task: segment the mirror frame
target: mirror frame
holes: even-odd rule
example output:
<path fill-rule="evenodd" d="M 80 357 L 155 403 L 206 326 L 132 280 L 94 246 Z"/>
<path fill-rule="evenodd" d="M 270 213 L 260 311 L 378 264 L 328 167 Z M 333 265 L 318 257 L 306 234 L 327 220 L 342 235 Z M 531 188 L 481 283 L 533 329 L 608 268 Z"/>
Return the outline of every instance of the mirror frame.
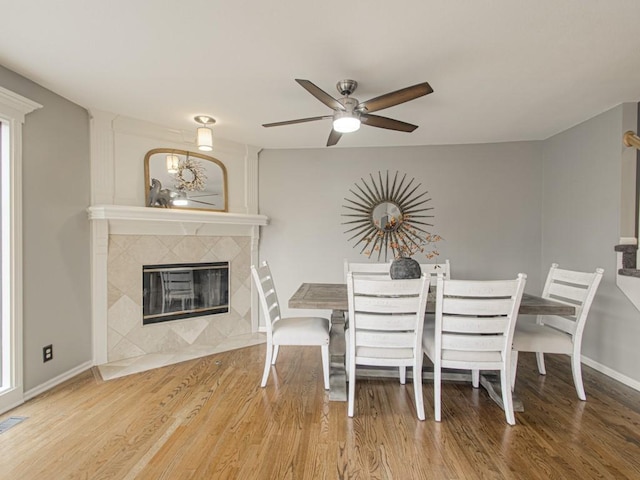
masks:
<path fill-rule="evenodd" d="M 377 259 L 381 261 L 384 251 L 384 262 L 388 261 L 388 252 L 392 252 L 393 258 L 409 257 L 417 253 L 424 253 L 428 257 L 432 252 L 425 253 L 425 245 L 439 241 L 440 237 L 432 234 L 424 228 L 434 226 L 425 220 L 434 216 L 423 213 L 434 209 L 424 206 L 432 198 L 425 198 L 427 191 L 418 192 L 421 182 L 414 186 L 415 178 L 406 182 L 406 173 L 399 180 L 399 172 L 396 172 L 391 182 L 388 170 L 383 181 L 382 172 L 378 172 L 377 182 L 370 173 L 368 182 L 361 178 L 362 185 L 355 183 L 356 190 L 348 190 L 355 198 L 344 198 L 350 204 L 342 206 L 350 212 L 341 215 L 351 219 L 341 224 L 351 226 L 344 234 L 354 233 L 348 240 L 356 240 L 354 248 L 362 244 L 360 252 L 370 258 L 377 252 Z M 400 211 L 399 217 L 390 228 L 385 228 L 374 215 L 376 208 L 386 203 L 393 205 Z"/>
<path fill-rule="evenodd" d="M 173 154 L 180 155 L 191 158 L 192 157 L 211 162 L 220 168 L 222 175 L 222 184 L 223 208 L 214 208 L 183 206 L 171 205 L 165 208 L 186 210 L 228 212 L 228 194 L 227 171 L 225 165 L 219 160 L 211 156 L 205 155 L 198 152 L 194 152 L 185 150 L 168 148 L 156 148 L 147 152 L 144 159 L 145 204 L 151 208 L 162 208 L 164 207 L 153 206 L 149 206 L 151 182 L 152 177 L 150 176 L 151 164 L 150 166 L 152 156 L 159 154 Z M 166 159 L 163 158 L 162 168 L 166 168 Z M 172 187 L 170 191 L 175 191 Z"/>

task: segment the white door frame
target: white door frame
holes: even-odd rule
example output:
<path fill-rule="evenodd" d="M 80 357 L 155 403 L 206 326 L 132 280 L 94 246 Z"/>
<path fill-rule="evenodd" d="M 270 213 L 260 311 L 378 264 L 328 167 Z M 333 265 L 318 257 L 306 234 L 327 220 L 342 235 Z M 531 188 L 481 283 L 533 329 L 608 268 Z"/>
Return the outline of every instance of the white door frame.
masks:
<path fill-rule="evenodd" d="M 1 177 L 2 233 L 1 251 L 3 256 L 2 269 L 2 346 L 0 350 L 3 357 L 1 374 L 8 384 L 0 390 L 0 414 L 24 402 L 22 316 L 23 312 L 22 237 L 22 126 L 27 114 L 43 106 L 6 89 L 0 87 L 0 120 L 8 128 L 2 128 L 2 160 L 2 173 Z"/>

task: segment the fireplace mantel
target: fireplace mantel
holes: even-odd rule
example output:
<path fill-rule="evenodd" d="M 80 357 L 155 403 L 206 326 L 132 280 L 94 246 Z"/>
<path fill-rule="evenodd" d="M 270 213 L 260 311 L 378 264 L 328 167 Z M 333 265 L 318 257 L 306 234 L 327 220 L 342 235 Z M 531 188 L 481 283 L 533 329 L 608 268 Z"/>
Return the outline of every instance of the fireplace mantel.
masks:
<path fill-rule="evenodd" d="M 222 234 L 229 235 L 246 234 L 247 227 L 266 226 L 269 218 L 263 215 L 205 211 L 112 205 L 95 205 L 87 209 L 89 220 L 95 221 L 106 220 L 111 234 L 198 235 Z"/>

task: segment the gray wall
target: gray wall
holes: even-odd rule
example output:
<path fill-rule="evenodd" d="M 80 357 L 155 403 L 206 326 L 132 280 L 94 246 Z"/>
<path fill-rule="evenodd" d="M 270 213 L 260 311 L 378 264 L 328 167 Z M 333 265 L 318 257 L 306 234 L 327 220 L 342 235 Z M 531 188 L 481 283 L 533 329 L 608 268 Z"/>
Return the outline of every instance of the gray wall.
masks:
<path fill-rule="evenodd" d="M 24 387 L 27 391 L 86 362 L 91 360 L 90 257 L 90 230 L 85 210 L 90 201 L 89 120 L 86 110 L 0 65 L 0 86 L 40 103 L 44 107 L 26 116 L 23 132 L 23 227 L 24 305 Z M 42 360 L 42 346 L 53 343 L 54 359 L 45 365 Z"/>
<path fill-rule="evenodd" d="M 453 278 L 514 278 L 518 272 L 528 273 L 527 291 L 538 294 L 541 289 L 540 257 L 541 247 L 541 145 L 535 141 L 499 144 L 387 148 L 358 148 L 354 149 L 324 148 L 301 150 L 265 150 L 261 152 L 259 162 L 259 212 L 270 217 L 270 225 L 261 229 L 260 259 L 270 261 L 284 313 L 300 314 L 314 311 L 288 310 L 285 303 L 301 282 L 343 282 L 343 259 L 367 261 L 348 241 L 342 219 L 344 198 L 350 196 L 349 191 L 360 178 L 388 169 L 392 174 L 399 171 L 417 179 L 430 194 L 435 215 L 433 232 L 442 235 L 439 260 L 450 259 Z"/>
<path fill-rule="evenodd" d="M 604 113 L 547 140 L 543 144 L 543 152 L 542 265 L 544 269 L 554 261 L 566 268 L 591 271 L 598 267 L 605 268 L 605 275 L 595 299 L 583 338 L 583 354 L 598 363 L 640 382 L 640 351 L 637 346 L 640 339 L 640 314 L 615 284 L 616 256 L 613 248 L 619 241 L 621 229 L 620 219 L 626 217 L 621 212 L 621 187 L 624 182 L 621 166 L 621 156 L 623 151 L 622 136 L 624 131 L 637 128 L 626 123 L 625 107 L 636 109 L 636 105 L 624 104 Z M 635 198 L 623 198 L 623 202 L 634 202 Z"/>

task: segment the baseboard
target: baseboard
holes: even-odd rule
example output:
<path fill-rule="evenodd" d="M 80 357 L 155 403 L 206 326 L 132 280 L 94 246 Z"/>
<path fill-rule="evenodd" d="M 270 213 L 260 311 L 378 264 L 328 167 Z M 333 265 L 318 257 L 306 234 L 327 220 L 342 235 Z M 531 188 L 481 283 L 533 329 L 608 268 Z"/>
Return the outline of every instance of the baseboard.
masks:
<path fill-rule="evenodd" d="M 34 388 L 24 392 L 24 401 L 29 400 L 40 394 L 45 392 L 71 378 L 93 367 L 93 361 L 88 361 Z"/>
<path fill-rule="evenodd" d="M 640 382 L 610 368 L 585 356 L 581 356 L 581 361 L 586 365 L 638 391 L 640 391 Z"/>

